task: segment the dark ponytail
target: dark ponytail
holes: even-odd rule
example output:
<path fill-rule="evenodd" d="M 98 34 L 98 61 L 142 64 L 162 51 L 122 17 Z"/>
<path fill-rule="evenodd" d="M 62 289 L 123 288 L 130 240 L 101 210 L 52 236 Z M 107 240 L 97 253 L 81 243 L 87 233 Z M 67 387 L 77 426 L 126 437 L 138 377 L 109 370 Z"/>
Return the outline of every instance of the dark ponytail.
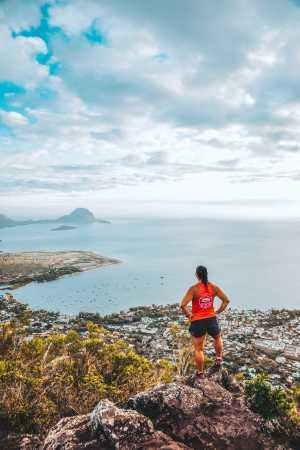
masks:
<path fill-rule="evenodd" d="M 208 284 L 208 275 L 207 268 L 204 266 L 198 266 L 196 269 L 196 274 L 200 282 L 201 281 L 207 288 Z"/>

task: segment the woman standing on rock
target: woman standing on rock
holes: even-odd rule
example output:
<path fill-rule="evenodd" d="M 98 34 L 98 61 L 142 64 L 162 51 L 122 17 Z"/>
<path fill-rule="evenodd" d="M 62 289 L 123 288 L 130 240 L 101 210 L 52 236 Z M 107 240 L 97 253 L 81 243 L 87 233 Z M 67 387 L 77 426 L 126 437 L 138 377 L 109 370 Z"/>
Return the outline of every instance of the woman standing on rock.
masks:
<path fill-rule="evenodd" d="M 197 266 L 196 273 L 197 283 L 189 288 L 181 303 L 181 307 L 185 315 L 191 322 L 189 329 L 194 347 L 195 351 L 195 360 L 197 368 L 196 377 L 201 379 L 204 378 L 204 349 L 206 333 L 213 337 L 216 354 L 216 359 L 214 364 L 209 371 L 209 375 L 221 369 L 223 346 L 220 327 L 216 316 L 225 310 L 229 303 L 229 299 L 225 293 L 215 284 L 209 281 L 206 267 L 202 266 Z M 216 296 L 221 299 L 222 303 L 220 307 L 216 310 L 214 308 L 214 299 Z M 188 305 L 192 301 L 192 311 L 190 312 Z"/>

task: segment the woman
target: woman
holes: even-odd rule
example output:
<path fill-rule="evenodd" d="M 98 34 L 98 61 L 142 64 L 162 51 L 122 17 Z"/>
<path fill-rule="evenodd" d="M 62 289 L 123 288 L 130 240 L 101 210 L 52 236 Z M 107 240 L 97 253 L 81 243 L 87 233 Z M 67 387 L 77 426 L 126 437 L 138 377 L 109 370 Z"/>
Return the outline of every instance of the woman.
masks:
<path fill-rule="evenodd" d="M 197 369 L 196 373 L 196 377 L 200 379 L 204 378 L 204 348 L 206 333 L 213 337 L 216 355 L 215 363 L 210 369 L 210 374 L 219 371 L 221 367 L 222 361 L 223 344 L 222 340 L 220 327 L 216 316 L 226 309 L 230 301 L 226 294 L 216 285 L 208 280 L 208 275 L 206 267 L 199 265 L 196 269 L 196 276 L 198 283 L 189 288 L 181 303 L 181 307 L 185 315 L 191 322 L 189 329 L 194 347 L 196 365 Z M 216 296 L 221 299 L 222 303 L 216 311 L 214 308 L 214 299 Z M 192 311 L 190 312 L 188 305 L 192 301 Z"/>

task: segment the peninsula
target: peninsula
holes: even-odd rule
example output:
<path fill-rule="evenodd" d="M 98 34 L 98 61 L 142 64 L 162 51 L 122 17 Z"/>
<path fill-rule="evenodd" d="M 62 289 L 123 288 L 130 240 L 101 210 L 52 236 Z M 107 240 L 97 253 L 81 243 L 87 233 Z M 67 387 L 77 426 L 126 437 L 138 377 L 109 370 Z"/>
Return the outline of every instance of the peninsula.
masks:
<path fill-rule="evenodd" d="M 14 289 L 34 281 L 38 282 L 51 281 L 66 275 L 93 269 L 106 265 L 119 263 L 120 261 L 117 259 L 99 255 L 92 252 L 84 251 L 58 251 L 54 252 L 38 251 L 36 252 L 4 253 L 0 253 L 0 289 Z"/>

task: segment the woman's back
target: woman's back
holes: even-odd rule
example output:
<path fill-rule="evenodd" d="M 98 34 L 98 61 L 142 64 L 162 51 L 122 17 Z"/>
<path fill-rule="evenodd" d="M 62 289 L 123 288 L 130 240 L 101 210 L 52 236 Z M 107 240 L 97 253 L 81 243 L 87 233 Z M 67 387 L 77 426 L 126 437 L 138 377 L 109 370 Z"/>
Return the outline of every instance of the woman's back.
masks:
<path fill-rule="evenodd" d="M 214 317 L 216 314 L 214 309 L 215 287 L 214 283 L 208 282 L 206 287 L 205 283 L 200 282 L 193 286 L 192 312 L 192 321 L 197 320 L 205 319 L 207 318 Z"/>

